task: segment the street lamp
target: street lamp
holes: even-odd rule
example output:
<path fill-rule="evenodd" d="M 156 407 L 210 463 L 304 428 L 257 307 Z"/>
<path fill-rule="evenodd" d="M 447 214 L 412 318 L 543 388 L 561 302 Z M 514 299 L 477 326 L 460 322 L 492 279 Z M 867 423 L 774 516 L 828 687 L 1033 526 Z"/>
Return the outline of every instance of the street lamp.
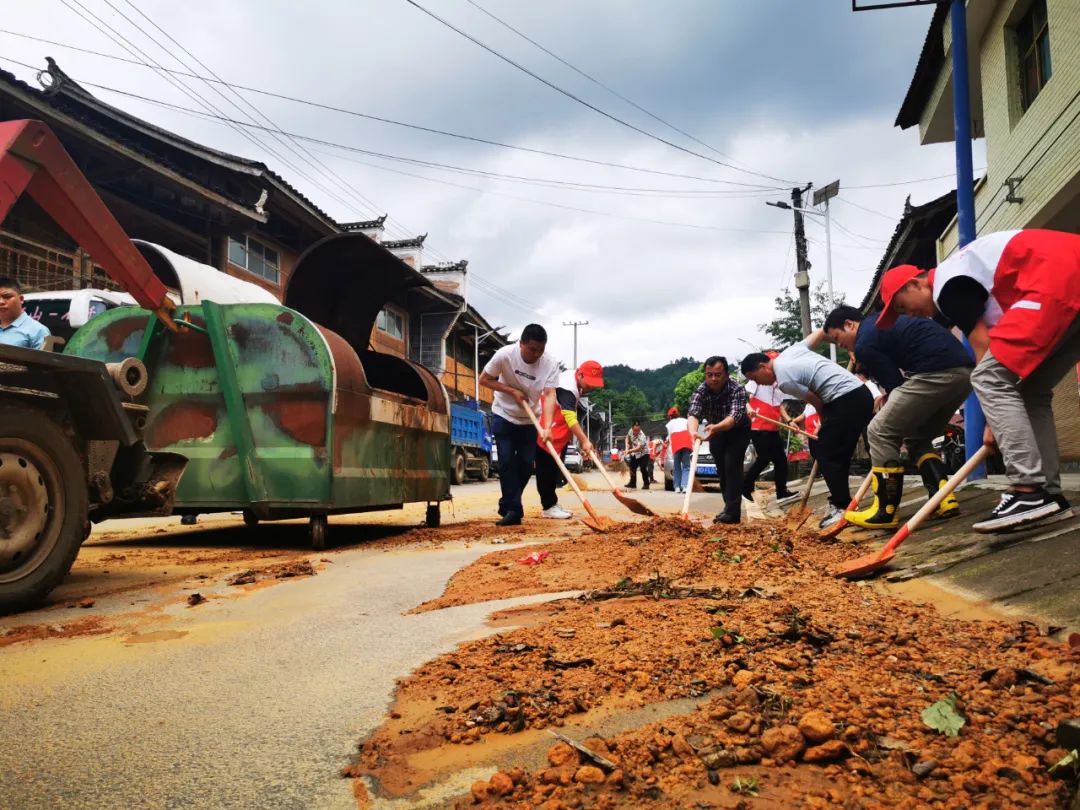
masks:
<path fill-rule="evenodd" d="M 479 335 L 479 327 L 474 323 L 474 399 L 479 409 L 479 384 L 478 380 L 479 374 L 479 347 L 480 341 L 495 333 L 500 329 L 505 328 L 504 326 L 499 326 Z"/>
<path fill-rule="evenodd" d="M 830 309 L 835 306 L 832 270 L 831 231 L 828 201 L 839 193 L 839 181 L 835 181 L 815 192 L 813 200 L 815 205 L 824 204 L 824 212 L 815 209 L 797 208 L 784 201 L 766 202 L 767 205 L 787 210 L 797 211 L 803 214 L 823 217 L 825 226 L 827 261 L 827 285 Z M 836 348 L 835 344 L 830 343 L 830 358 L 835 362 L 837 358 Z"/>

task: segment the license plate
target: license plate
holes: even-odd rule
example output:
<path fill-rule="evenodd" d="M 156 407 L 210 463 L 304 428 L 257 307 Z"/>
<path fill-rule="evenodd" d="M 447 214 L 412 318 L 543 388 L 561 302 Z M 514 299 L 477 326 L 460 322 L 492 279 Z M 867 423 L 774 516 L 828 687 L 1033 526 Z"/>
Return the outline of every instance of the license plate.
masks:
<path fill-rule="evenodd" d="M 697 468 L 697 473 L 700 475 L 716 475 L 717 469 L 715 465 L 699 465 Z"/>

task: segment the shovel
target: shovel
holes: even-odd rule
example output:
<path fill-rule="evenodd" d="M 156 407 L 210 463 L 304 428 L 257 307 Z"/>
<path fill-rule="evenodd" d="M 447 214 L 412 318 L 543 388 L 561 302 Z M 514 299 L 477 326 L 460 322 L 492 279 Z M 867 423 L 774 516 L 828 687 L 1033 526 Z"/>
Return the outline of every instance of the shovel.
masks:
<path fill-rule="evenodd" d="M 688 519 L 689 510 L 691 495 L 694 490 L 696 471 L 698 462 L 699 452 L 702 441 L 699 437 L 695 437 L 688 476 L 688 481 L 682 510 L 680 516 L 684 519 Z"/>
<path fill-rule="evenodd" d="M 552 443 L 549 439 L 545 444 L 547 449 L 560 471 L 582 503 L 590 517 L 580 519 L 585 525 L 597 532 L 605 532 L 610 525 L 610 520 L 598 515 L 581 490 L 556 451 Z M 527 413 L 538 433 L 543 431 L 536 416 L 531 407 L 526 406 L 522 409 Z"/>
<path fill-rule="evenodd" d="M 858 508 L 860 502 L 870 488 L 873 480 L 873 472 L 871 471 L 862 482 L 859 489 L 844 512 L 853 511 Z M 820 533 L 819 539 L 831 539 L 837 537 L 844 528 L 849 525 L 845 518 L 843 516 L 837 523 Z"/>
<path fill-rule="evenodd" d="M 895 555 L 896 548 L 908 538 L 939 506 L 989 454 L 989 448 L 983 445 L 934 495 L 902 526 L 879 552 L 869 554 L 842 564 L 833 572 L 835 576 L 853 579 L 869 575 L 884 567 Z"/>
<path fill-rule="evenodd" d="M 650 516 L 657 514 L 637 499 L 631 498 L 625 495 L 603 465 L 594 448 L 592 452 L 592 458 L 596 466 L 601 472 L 608 483 L 612 488 L 614 497 L 631 511 L 636 514 Z"/>

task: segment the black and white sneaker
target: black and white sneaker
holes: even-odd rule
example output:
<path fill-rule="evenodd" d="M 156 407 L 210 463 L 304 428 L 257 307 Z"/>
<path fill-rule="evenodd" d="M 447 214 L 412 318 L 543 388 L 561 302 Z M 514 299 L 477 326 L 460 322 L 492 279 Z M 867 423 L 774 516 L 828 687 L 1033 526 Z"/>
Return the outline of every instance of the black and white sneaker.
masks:
<path fill-rule="evenodd" d="M 1050 495 L 1044 489 L 1040 488 L 1031 493 L 1007 491 L 1002 494 L 1000 502 L 987 519 L 976 523 L 972 527 L 974 531 L 982 533 L 991 533 L 1009 530 L 1043 520 L 1064 510 L 1062 502 Z"/>

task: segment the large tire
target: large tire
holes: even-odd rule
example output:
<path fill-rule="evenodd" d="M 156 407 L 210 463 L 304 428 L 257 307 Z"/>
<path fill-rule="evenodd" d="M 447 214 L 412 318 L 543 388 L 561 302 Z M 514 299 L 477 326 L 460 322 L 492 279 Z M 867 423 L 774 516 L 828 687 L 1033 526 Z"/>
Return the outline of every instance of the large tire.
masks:
<path fill-rule="evenodd" d="M 465 455 L 459 451 L 454 453 L 451 472 L 451 478 L 452 484 L 457 485 L 464 483 L 466 476 L 466 462 Z"/>
<path fill-rule="evenodd" d="M 491 465 L 488 458 L 484 456 L 481 460 L 478 476 L 479 482 L 485 482 L 490 479 L 491 471 Z"/>
<path fill-rule="evenodd" d="M 312 549 L 318 551 L 325 550 L 327 544 L 328 522 L 326 515 L 314 515 L 310 517 L 309 526 L 309 536 Z"/>
<path fill-rule="evenodd" d="M 439 504 L 435 503 L 436 504 L 428 504 L 425 515 L 425 525 L 429 528 L 439 528 L 441 524 L 441 512 Z"/>
<path fill-rule="evenodd" d="M 0 406 L 0 613 L 27 608 L 39 604 L 70 570 L 84 538 L 88 512 L 86 475 L 80 455 L 68 437 L 52 419 L 33 409 Z"/>

